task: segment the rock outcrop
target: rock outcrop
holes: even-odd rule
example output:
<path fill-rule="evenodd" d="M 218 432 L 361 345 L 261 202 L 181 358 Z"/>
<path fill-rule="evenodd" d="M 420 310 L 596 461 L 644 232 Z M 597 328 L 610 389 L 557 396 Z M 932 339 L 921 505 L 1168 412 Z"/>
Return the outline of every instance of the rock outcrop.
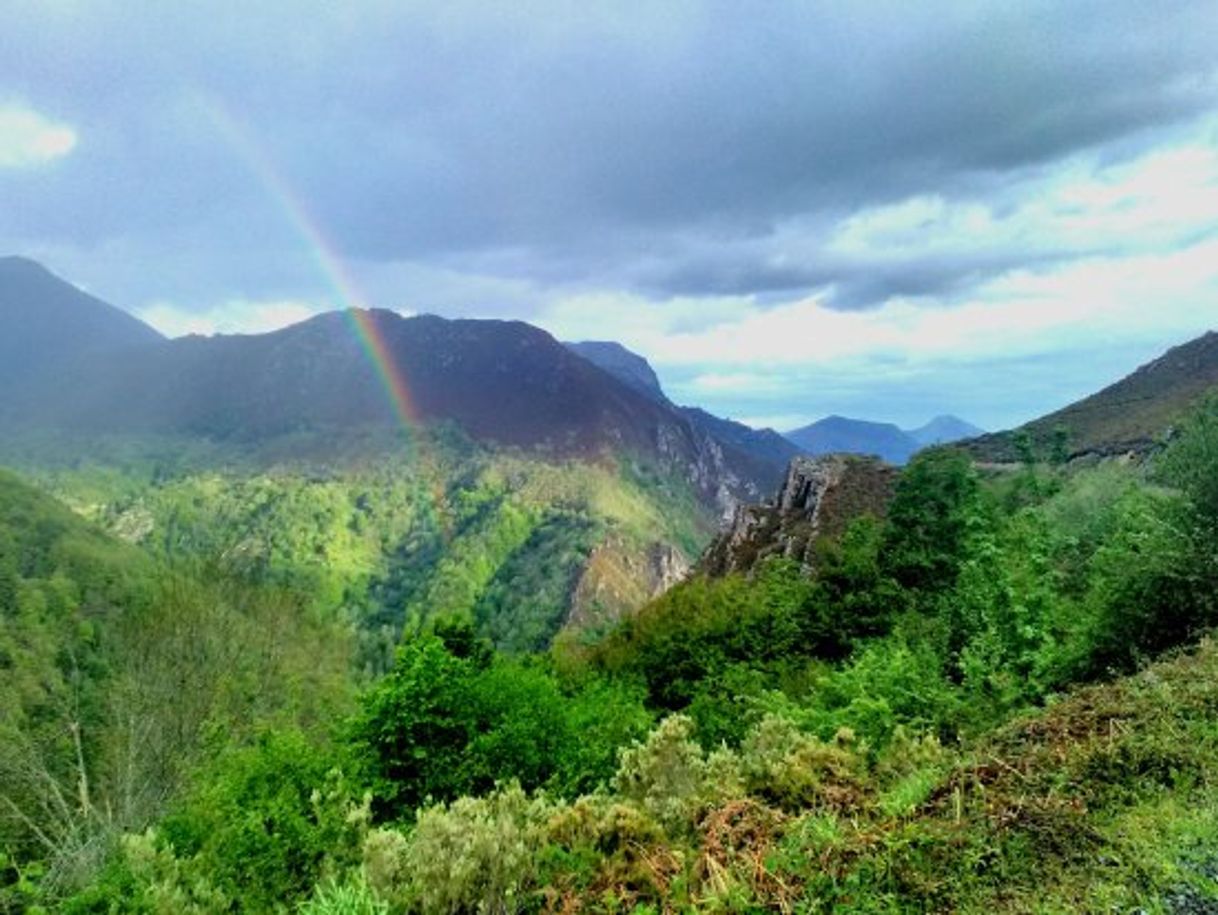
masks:
<path fill-rule="evenodd" d="M 592 552 L 575 586 L 566 628 L 573 630 L 601 630 L 659 596 L 685 578 L 691 570 L 689 559 L 676 547 L 662 542 L 654 542 L 642 548 L 620 537 L 610 537 Z"/>
<path fill-rule="evenodd" d="M 851 521 L 863 514 L 884 515 L 893 492 L 899 470 L 875 458 L 836 454 L 810 458 L 793 458 L 776 500 L 763 504 L 738 507 L 730 524 L 711 545 L 700 560 L 698 571 L 713 576 L 752 572 L 763 559 L 772 556 L 783 556 L 796 560 L 809 572 L 814 564 L 814 545 L 820 538 L 839 536 Z"/>

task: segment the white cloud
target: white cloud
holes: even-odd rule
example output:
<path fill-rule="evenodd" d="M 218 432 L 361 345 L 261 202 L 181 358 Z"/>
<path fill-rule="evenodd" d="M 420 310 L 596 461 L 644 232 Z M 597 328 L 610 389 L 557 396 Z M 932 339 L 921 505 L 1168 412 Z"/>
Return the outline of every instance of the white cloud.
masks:
<path fill-rule="evenodd" d="M 838 311 L 816 295 L 761 309 L 750 297 L 677 301 L 674 307 L 636 295 L 606 294 L 558 299 L 542 317 L 542 325 L 558 325 L 566 337 L 599 335 L 620 341 L 651 359 L 671 396 L 753 424 L 789 429 L 834 412 L 915 425 L 941 412 L 955 412 L 991 428 L 1005 428 L 1091 393 L 1173 345 L 1218 327 L 1218 234 L 1206 234 L 1196 222 L 1197 240 L 1181 246 L 1090 255 L 1014 270 L 976 283 L 957 300 L 932 307 L 924 300 L 894 299 L 867 311 Z M 700 305 L 716 318 L 704 329 L 673 331 L 680 324 L 688 326 Z"/>
<path fill-rule="evenodd" d="M 1095 154 L 1074 157 L 1052 169 L 1013 183 L 994 200 L 964 199 L 949 201 L 938 195 L 924 195 L 854 213 L 837 227 L 826 249 L 834 254 L 886 263 L 922 258 L 1016 251 L 1030 258 L 1038 254 L 1058 256 L 1099 252 L 1136 251 L 1174 245 L 1200 231 L 1218 230 L 1218 123 L 1212 121 L 1199 128 L 1187 142 L 1151 151 L 1130 161 L 1107 163 Z"/>
<path fill-rule="evenodd" d="M 24 168 L 40 165 L 67 156 L 77 145 L 77 133 L 69 125 L 53 121 L 25 106 L 13 103 L 0 103 L 0 168 Z"/>
<path fill-rule="evenodd" d="M 155 303 L 137 312 L 137 316 L 167 336 L 262 333 L 279 329 L 305 320 L 325 309 L 311 303 L 293 300 L 253 302 L 242 300 L 233 300 L 206 311 L 187 311 L 166 302 Z"/>

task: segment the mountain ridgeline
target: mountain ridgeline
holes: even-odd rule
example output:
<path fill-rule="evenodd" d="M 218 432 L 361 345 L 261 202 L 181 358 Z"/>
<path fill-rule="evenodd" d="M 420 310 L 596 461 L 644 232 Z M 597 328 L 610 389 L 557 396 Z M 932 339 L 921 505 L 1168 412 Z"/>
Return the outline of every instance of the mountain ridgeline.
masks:
<path fill-rule="evenodd" d="M 940 415 L 918 429 L 903 430 L 894 424 L 873 422 L 833 415 L 806 426 L 786 433 L 786 438 L 806 453 L 814 455 L 844 453 L 878 456 L 889 463 L 902 464 L 924 447 L 953 442 L 982 434 L 983 430 L 954 416 Z"/>
<path fill-rule="evenodd" d="M 758 501 L 777 486 L 795 449 L 776 436 L 675 406 L 663 395 L 643 360 L 608 346 L 618 362 L 604 368 L 527 323 L 409 317 L 382 310 L 328 313 L 269 334 L 166 339 L 126 313 L 80 292 L 31 261 L 0 261 L 0 339 L 10 357 L 0 378 L 0 462 L 15 466 L 110 530 L 165 557 L 225 558 L 262 578 L 309 590 L 321 612 L 355 618 L 363 628 L 366 663 L 381 666 L 405 625 L 447 615 L 472 619 L 501 648 L 541 648 L 568 624 L 593 629 L 655 596 L 694 562 L 720 522 L 741 503 Z M 362 336 L 373 336 L 388 365 L 372 360 Z M 623 380 L 623 364 L 639 374 Z M 387 372 L 400 394 L 387 390 Z"/>
<path fill-rule="evenodd" d="M 396 425 L 396 409 L 353 327 L 351 314 L 332 312 L 269 334 L 166 339 L 124 312 L 81 293 L 28 260 L 9 259 L 0 264 L 0 339 L 12 354 L 0 379 L 0 421 L 6 429 L 63 428 L 100 433 L 168 433 L 255 442 L 304 430 Z M 686 478 L 707 502 L 725 513 L 737 498 L 758 498 L 780 481 L 788 455 L 768 447 L 755 448 L 745 434 L 718 439 L 706 423 L 696 423 L 660 395 L 647 394 L 644 384 L 622 383 L 620 370 L 606 371 L 542 331 L 523 322 L 448 320 L 433 316 L 403 317 L 392 311 L 372 310 L 361 317 L 365 329 L 378 339 L 406 391 L 412 418 L 424 424 L 453 423 L 478 442 L 531 449 L 555 458 L 587 459 L 624 453 Z"/>
<path fill-rule="evenodd" d="M 1218 387 L 1218 333 L 1211 331 L 1202 336 L 1172 348 L 1124 378 L 1094 394 L 1013 430 L 977 437 L 966 443 L 967 450 L 979 461 L 991 463 L 1012 463 L 1021 460 L 1019 441 L 1024 438 L 1026 447 L 1045 454 L 1054 447 L 1054 438 L 1062 437 L 1066 458 L 1098 458 L 1132 453 L 1144 455 L 1158 447 L 1186 412 Z"/>

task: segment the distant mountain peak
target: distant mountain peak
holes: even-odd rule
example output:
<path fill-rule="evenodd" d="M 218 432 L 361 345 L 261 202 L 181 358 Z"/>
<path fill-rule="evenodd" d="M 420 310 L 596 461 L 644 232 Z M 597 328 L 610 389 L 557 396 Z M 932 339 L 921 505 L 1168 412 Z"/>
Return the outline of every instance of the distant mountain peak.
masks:
<path fill-rule="evenodd" d="M 894 424 L 863 420 L 832 414 L 812 424 L 786 433 L 784 437 L 809 454 L 816 455 L 839 453 L 876 455 L 893 464 L 903 464 L 920 448 L 920 444 Z"/>
<path fill-rule="evenodd" d="M 941 414 L 917 429 L 905 430 L 892 423 L 867 420 L 831 414 L 816 422 L 785 434 L 786 438 L 811 455 L 838 453 L 876 455 L 893 464 L 903 464 L 915 453 L 925 447 L 967 439 L 983 433 L 978 427 L 949 414 Z"/>
<path fill-rule="evenodd" d="M 936 416 L 923 426 L 905 431 L 922 446 L 950 443 L 975 437 L 984 434 L 984 430 L 951 414 L 941 414 Z"/>
<path fill-rule="evenodd" d="M 36 260 L 20 255 L 2 255 L 0 259 L 0 272 L 22 270 L 52 275 L 48 269 Z"/>

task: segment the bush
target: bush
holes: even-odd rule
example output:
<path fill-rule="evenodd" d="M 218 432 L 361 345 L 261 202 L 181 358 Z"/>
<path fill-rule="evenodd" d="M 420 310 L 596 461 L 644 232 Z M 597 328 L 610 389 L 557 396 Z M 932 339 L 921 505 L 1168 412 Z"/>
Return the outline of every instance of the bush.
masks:
<path fill-rule="evenodd" d="M 771 714 L 766 716 L 748 735 L 740 749 L 741 767 L 749 794 L 772 801 L 785 810 L 821 809 L 844 810 L 857 806 L 861 797 L 865 767 L 864 761 L 853 752 L 854 734 L 843 728 L 832 743 L 825 743 L 803 732 L 791 720 Z"/>
<path fill-rule="evenodd" d="M 614 778 L 613 787 L 622 797 L 637 804 L 672 833 L 678 834 L 689 829 L 703 811 L 718 801 L 741 794 L 742 788 L 735 756 L 724 749 L 707 756 L 693 738 L 694 728 L 693 720 L 683 714 L 666 717 L 649 735 L 645 742 L 637 742 L 621 751 L 618 771 Z"/>
<path fill-rule="evenodd" d="M 593 677 L 568 696 L 554 675 L 536 660 L 486 656 L 449 628 L 444 637 L 418 636 L 403 644 L 393 671 L 368 691 L 349 730 L 349 749 L 374 797 L 374 811 L 380 821 L 410 819 L 420 805 L 493 789 L 497 780 L 517 779 L 527 791 L 547 787 L 569 796 L 591 788 L 611 777 L 617 746 L 644 732 L 652 717 L 644 709 L 639 689 Z"/>
<path fill-rule="evenodd" d="M 396 843 L 399 861 L 389 862 L 394 844 L 380 835 L 373 839 L 372 859 L 379 861 L 372 881 L 391 898 L 402 899 L 425 912 L 448 913 L 466 912 L 511 913 L 525 908 L 537 883 L 539 853 L 545 842 L 545 826 L 553 807 L 542 797 L 529 798 L 516 782 L 480 798 L 463 797 L 448 805 L 440 805 L 420 811 L 414 831 L 405 843 Z"/>
<path fill-rule="evenodd" d="M 312 898 L 298 907 L 298 915 L 388 915 L 389 907 L 375 895 L 365 882 L 359 881 L 344 883 L 330 881 L 318 887 Z"/>
<path fill-rule="evenodd" d="M 319 879 L 356 861 L 362 823 L 359 808 L 352 804 L 331 759 L 296 733 L 266 733 L 254 747 L 230 752 L 220 759 L 178 810 L 166 818 L 159 836 L 160 847 L 171 850 L 187 873 L 204 876 L 229 898 L 240 899 L 245 911 L 273 911 L 284 902 L 308 898 Z"/>

